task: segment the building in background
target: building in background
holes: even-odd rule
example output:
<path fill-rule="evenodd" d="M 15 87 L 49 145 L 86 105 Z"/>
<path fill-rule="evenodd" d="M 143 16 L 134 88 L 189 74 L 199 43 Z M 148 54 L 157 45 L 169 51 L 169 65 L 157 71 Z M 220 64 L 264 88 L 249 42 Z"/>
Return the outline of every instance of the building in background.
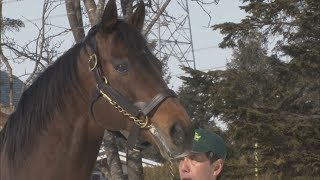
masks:
<path fill-rule="evenodd" d="M 1 110 L 5 111 L 4 108 L 9 106 L 9 81 L 7 73 L 4 71 L 0 71 L 0 104 Z M 23 81 L 21 81 L 18 77 L 14 76 L 13 77 L 13 106 L 16 107 L 19 101 L 24 85 Z"/>
<path fill-rule="evenodd" d="M 8 116 L 12 111 L 13 110 L 11 106 L 10 108 L 9 97 L 9 89 L 8 76 L 6 72 L 4 71 L 0 71 L 0 130 L 1 130 Z M 13 108 L 16 107 L 19 101 L 24 84 L 18 77 L 14 76 L 13 77 Z"/>
<path fill-rule="evenodd" d="M 126 153 L 118 151 L 119 155 L 122 166 L 122 168 L 125 178 L 127 178 L 127 168 L 126 157 Z M 149 159 L 142 158 L 142 166 L 145 167 L 149 167 L 162 166 L 163 164 L 153 161 Z M 95 169 L 92 174 L 91 176 L 91 180 L 107 180 L 99 171 Z M 104 151 L 102 150 L 101 149 L 97 158 L 97 162 L 105 158 L 107 158 Z"/>

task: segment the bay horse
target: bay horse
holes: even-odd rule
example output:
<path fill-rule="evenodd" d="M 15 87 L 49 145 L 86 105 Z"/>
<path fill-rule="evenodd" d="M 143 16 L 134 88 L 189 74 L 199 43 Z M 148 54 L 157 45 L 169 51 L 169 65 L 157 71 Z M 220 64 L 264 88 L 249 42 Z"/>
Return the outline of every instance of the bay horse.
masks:
<path fill-rule="evenodd" d="M 142 1 L 129 19 L 125 21 L 118 18 L 115 0 L 109 0 L 105 8 L 101 22 L 91 28 L 84 40 L 71 48 L 60 57 L 40 75 L 29 88 L 24 91 L 15 111 L 11 114 L 0 135 L 0 180 L 35 180 L 88 180 L 94 166 L 105 129 L 116 131 L 124 130 L 129 131 L 134 143 L 137 136 L 157 146 L 164 157 L 170 159 L 181 156 L 191 150 L 193 132 L 190 119 L 172 90 L 168 88 L 161 75 L 161 62 L 148 50 L 146 41 L 140 32 L 143 25 L 145 14 L 145 7 Z"/>

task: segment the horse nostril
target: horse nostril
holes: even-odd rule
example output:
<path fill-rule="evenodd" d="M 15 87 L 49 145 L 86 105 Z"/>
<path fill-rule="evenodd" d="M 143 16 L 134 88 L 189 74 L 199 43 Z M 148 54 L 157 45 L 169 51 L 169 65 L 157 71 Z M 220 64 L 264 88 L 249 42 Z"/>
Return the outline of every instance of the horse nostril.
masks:
<path fill-rule="evenodd" d="M 180 145 L 184 144 L 184 142 L 186 137 L 186 133 L 184 128 L 178 123 L 174 123 L 171 128 L 170 131 L 170 135 L 174 144 L 176 145 Z"/>

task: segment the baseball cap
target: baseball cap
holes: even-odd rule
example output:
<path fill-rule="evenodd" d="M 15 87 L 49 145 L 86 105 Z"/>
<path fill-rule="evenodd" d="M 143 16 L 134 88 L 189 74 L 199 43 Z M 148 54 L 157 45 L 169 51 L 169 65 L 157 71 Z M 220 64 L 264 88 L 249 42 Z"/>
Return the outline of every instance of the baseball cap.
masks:
<path fill-rule="evenodd" d="M 215 154 L 220 158 L 224 160 L 226 159 L 226 155 L 227 155 L 225 143 L 223 139 L 218 135 L 216 133 L 210 132 L 204 129 L 196 129 L 195 132 L 193 142 L 192 152 L 197 153 L 202 153 L 211 151 Z"/>

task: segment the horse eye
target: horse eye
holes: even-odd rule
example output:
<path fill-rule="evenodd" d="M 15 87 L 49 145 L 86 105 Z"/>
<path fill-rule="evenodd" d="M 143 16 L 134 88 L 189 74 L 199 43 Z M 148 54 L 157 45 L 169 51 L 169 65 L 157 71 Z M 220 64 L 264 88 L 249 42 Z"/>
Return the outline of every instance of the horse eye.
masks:
<path fill-rule="evenodd" d="M 127 64 L 123 63 L 124 64 L 119 64 L 115 66 L 115 68 L 118 72 L 123 73 L 124 73 L 128 72 L 128 68 Z"/>

